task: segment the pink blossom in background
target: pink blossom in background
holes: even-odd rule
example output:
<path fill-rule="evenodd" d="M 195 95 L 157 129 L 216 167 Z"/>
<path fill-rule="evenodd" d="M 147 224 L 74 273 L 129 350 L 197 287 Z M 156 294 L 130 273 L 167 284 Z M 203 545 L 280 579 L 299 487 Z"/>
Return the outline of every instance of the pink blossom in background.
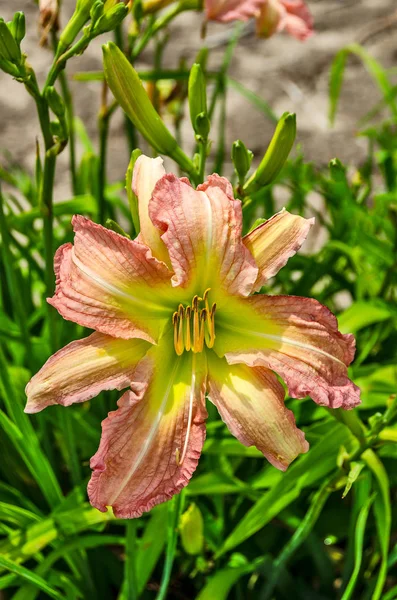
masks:
<path fill-rule="evenodd" d="M 313 18 L 304 0 L 205 0 L 205 7 L 206 19 L 210 21 L 226 22 L 235 21 L 245 21 L 251 18 L 256 18 L 256 32 L 259 37 L 269 37 L 278 32 L 285 31 L 295 38 L 304 41 L 313 34 Z"/>

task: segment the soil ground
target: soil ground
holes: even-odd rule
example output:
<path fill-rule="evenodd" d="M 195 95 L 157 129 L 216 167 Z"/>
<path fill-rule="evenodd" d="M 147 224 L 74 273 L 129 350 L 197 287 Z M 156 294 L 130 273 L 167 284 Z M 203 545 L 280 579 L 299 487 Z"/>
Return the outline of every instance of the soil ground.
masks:
<path fill-rule="evenodd" d="M 365 142 L 356 136 L 357 121 L 380 99 L 380 94 L 360 62 L 352 57 L 349 61 L 336 123 L 331 129 L 327 120 L 329 68 L 336 52 L 348 44 L 366 37 L 365 48 L 387 68 L 395 66 L 397 57 L 396 35 L 397 25 L 379 33 L 374 33 L 396 9 L 395 0 L 308 0 L 315 19 L 316 34 L 306 42 L 302 43 L 285 35 L 276 35 L 269 40 L 258 40 L 249 32 L 241 39 L 231 64 L 230 75 L 266 100 L 277 115 L 286 110 L 296 112 L 298 121 L 298 138 L 306 159 L 323 165 L 335 156 L 354 165 L 361 161 L 365 152 Z M 10 76 L 0 73 L 0 151 L 7 149 L 15 160 L 32 169 L 35 153 L 35 142 L 39 129 L 34 103 L 21 84 L 12 80 Z M 240 138 L 252 149 L 258 158 L 264 153 L 274 125 L 234 90 L 229 91 L 227 104 L 227 154 L 233 140 Z M 94 141 L 97 145 L 97 113 L 100 101 L 101 84 L 96 82 L 82 83 L 71 80 L 72 72 L 101 69 L 101 43 L 110 38 L 108 34 L 90 46 L 84 55 L 73 60 L 68 67 L 68 75 L 75 97 L 77 115 L 82 119 Z M 26 13 L 28 34 L 23 43 L 23 48 L 38 76 L 39 82 L 43 82 L 51 61 L 51 53 L 38 45 L 39 36 L 37 24 L 38 10 L 33 0 L 0 0 L 0 15 L 7 21 L 17 9 Z M 196 14 L 179 15 L 171 28 L 170 41 L 164 57 L 164 65 L 175 69 L 183 56 L 190 65 L 203 42 L 200 38 L 201 16 Z M 112 120 L 108 161 L 108 179 L 113 181 L 124 177 L 128 157 L 121 114 L 116 114 Z M 209 68 L 215 68 L 220 64 L 227 40 L 231 33 L 231 26 L 209 24 L 206 43 L 212 47 Z M 57 201 L 70 197 L 69 175 L 66 168 L 67 155 L 66 151 L 58 163 L 55 193 Z M 147 69 L 153 66 L 153 49 L 149 48 L 138 63 L 137 68 Z M 186 119 L 182 132 L 183 141 L 188 149 L 193 141 L 190 125 Z M 63 25 L 76 4 L 71 0 L 63 0 L 62 17 Z"/>

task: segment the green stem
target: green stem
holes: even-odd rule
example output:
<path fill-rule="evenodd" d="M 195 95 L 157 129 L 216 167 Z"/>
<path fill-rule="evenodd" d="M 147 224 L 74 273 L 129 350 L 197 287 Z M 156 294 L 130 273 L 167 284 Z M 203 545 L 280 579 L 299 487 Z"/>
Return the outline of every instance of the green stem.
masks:
<path fill-rule="evenodd" d="M 219 93 L 224 89 L 225 83 L 225 78 L 231 62 L 233 56 L 234 50 L 238 41 L 243 30 L 244 24 L 239 22 L 235 27 L 233 35 L 230 40 L 225 52 L 221 68 L 218 75 L 217 81 L 213 95 L 211 100 L 210 107 L 208 113 L 209 118 L 211 119 L 213 115 Z"/>
<path fill-rule="evenodd" d="M 63 97 L 65 104 L 67 118 L 69 141 L 69 146 L 70 168 L 72 183 L 72 188 L 75 195 L 77 194 L 77 180 L 76 157 L 76 144 L 74 126 L 74 113 L 73 100 L 67 83 L 67 79 L 64 72 L 61 72 L 59 77 Z"/>
<path fill-rule="evenodd" d="M 110 114 L 106 107 L 102 107 L 99 115 L 98 124 L 100 141 L 99 139 L 99 154 L 98 177 L 98 211 L 99 221 L 101 224 L 105 224 L 106 212 L 106 201 L 105 197 L 106 179 L 107 144 L 108 140 L 109 126 Z"/>
<path fill-rule="evenodd" d="M 53 256 L 53 191 L 56 163 L 56 154 L 47 151 L 45 157 L 43 175 L 40 196 L 40 206 L 43 217 L 44 248 L 45 262 L 45 281 L 47 298 L 52 296 L 54 287 Z M 48 315 L 49 323 L 51 348 L 53 352 L 57 349 L 56 326 L 55 313 L 52 306 L 48 305 Z"/>
<path fill-rule="evenodd" d="M 83 35 L 83 37 L 77 42 L 68 50 L 62 54 L 57 53 L 55 57 L 45 83 L 43 93 L 49 86 L 53 86 L 58 77 L 60 73 L 65 67 L 67 60 L 74 56 L 82 53 L 86 48 L 90 42 L 91 38 Z"/>
<path fill-rule="evenodd" d="M 167 542 L 166 555 L 159 592 L 156 597 L 156 600 L 164 600 L 167 596 L 176 549 L 178 535 L 178 531 L 177 529 L 180 517 L 183 507 L 183 500 L 184 494 L 183 491 L 170 501 L 169 510 L 168 521 Z"/>

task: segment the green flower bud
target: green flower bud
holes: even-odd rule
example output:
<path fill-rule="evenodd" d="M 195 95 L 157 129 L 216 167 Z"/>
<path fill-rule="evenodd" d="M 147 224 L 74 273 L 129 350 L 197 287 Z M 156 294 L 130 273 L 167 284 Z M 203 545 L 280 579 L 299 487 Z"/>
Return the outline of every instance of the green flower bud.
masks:
<path fill-rule="evenodd" d="M 244 192 L 251 193 L 269 184 L 274 181 L 284 165 L 292 148 L 296 134 L 296 115 L 292 113 L 284 113 L 278 123 L 275 132 L 266 152 L 257 170 L 244 186 Z"/>
<path fill-rule="evenodd" d="M 187 172 L 193 171 L 192 161 L 184 154 L 154 108 L 135 70 L 121 51 L 115 44 L 110 42 L 103 46 L 104 64 L 104 71 L 106 80 L 115 98 L 137 129 L 149 143 L 153 147 L 160 153 L 170 156 Z"/>
<path fill-rule="evenodd" d="M 205 78 L 200 64 L 195 63 L 192 67 L 190 73 L 188 87 L 188 94 L 190 115 L 193 128 L 196 134 L 204 136 L 198 129 L 199 125 L 203 125 L 207 112 L 206 89 Z M 209 121 L 207 116 L 208 127 L 207 137 L 209 132 Z"/>
<path fill-rule="evenodd" d="M 142 153 L 140 149 L 136 149 L 132 151 L 130 161 L 127 169 L 126 176 L 126 190 L 131 214 L 136 236 L 140 233 L 140 226 L 138 204 L 138 200 L 132 189 L 132 183 L 134 167 L 136 162 L 138 158 Z"/>
<path fill-rule="evenodd" d="M 195 125 L 195 131 L 198 137 L 199 135 L 203 140 L 207 140 L 209 134 L 210 128 L 210 121 L 206 113 L 202 112 L 197 115 Z"/>
<path fill-rule="evenodd" d="M 8 60 L 4 58 L 0 57 L 0 69 L 6 73 L 7 73 L 14 77 L 19 77 L 20 73 L 18 67 Z"/>
<path fill-rule="evenodd" d="M 102 0 L 96 0 L 96 1 L 91 8 L 90 13 L 90 17 L 93 24 L 96 24 L 103 14 L 104 10 L 104 4 Z"/>
<path fill-rule="evenodd" d="M 186 512 L 181 516 L 180 525 L 181 542 L 184 549 L 189 555 L 196 555 L 201 553 L 204 545 L 203 526 L 203 518 L 201 513 L 196 504 L 192 503 Z"/>
<path fill-rule="evenodd" d="M 0 57 L 11 62 L 15 64 L 19 64 L 21 60 L 21 53 L 19 48 L 9 28 L 5 22 L 4 19 L 0 18 Z M 14 24 L 11 24 L 12 29 Z"/>
<path fill-rule="evenodd" d="M 24 37 L 26 32 L 25 17 L 24 13 L 19 11 L 15 13 L 12 21 L 8 25 L 11 32 L 18 46 L 19 46 Z"/>
<path fill-rule="evenodd" d="M 72 44 L 76 37 L 90 17 L 90 11 L 94 4 L 95 0 L 78 0 L 75 11 L 60 36 L 57 52 L 58 57 L 61 54 Z"/>
<path fill-rule="evenodd" d="M 62 98 L 53 86 L 49 86 L 46 90 L 45 96 L 49 106 L 55 115 L 62 119 L 65 113 L 65 107 L 64 102 Z"/>
<path fill-rule="evenodd" d="M 253 153 L 247 149 L 245 145 L 241 140 L 236 140 L 238 141 L 233 142 L 232 148 L 232 152 L 231 156 L 236 174 L 238 175 L 240 186 L 243 182 L 250 168 L 253 157 Z"/>
<path fill-rule="evenodd" d="M 339 182 L 341 181 L 345 183 L 347 182 L 346 174 L 346 170 L 345 168 L 339 159 L 335 158 L 330 160 L 329 166 L 331 177 L 334 181 L 338 181 Z"/>
<path fill-rule="evenodd" d="M 101 34 L 105 32 L 113 30 L 115 28 L 121 23 L 128 13 L 128 9 L 126 5 L 120 3 L 111 8 L 105 12 L 99 20 L 94 26 L 93 30 L 95 35 Z"/>

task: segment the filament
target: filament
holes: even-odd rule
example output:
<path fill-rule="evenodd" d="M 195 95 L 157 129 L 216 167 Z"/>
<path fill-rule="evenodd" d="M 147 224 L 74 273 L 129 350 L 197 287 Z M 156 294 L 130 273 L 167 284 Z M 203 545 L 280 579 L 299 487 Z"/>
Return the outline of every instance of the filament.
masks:
<path fill-rule="evenodd" d="M 189 405 L 188 420 L 186 434 L 182 454 L 181 456 L 178 448 L 176 451 L 176 461 L 178 466 L 181 466 L 183 464 L 187 451 L 188 444 L 190 436 L 193 416 L 193 406 L 196 384 L 196 357 L 193 353 L 192 362 L 192 372 L 190 392 L 189 401 Z"/>
<path fill-rule="evenodd" d="M 202 297 L 195 295 L 192 300 L 192 304 L 185 308 L 181 303 L 177 311 L 173 313 L 172 321 L 174 330 L 174 345 L 176 353 L 180 356 L 186 350 L 195 353 L 203 352 L 204 344 L 209 348 L 213 348 L 215 341 L 215 318 L 216 304 L 214 303 L 210 309 L 208 297 L 211 288 L 207 288 Z M 201 303 L 205 304 L 203 308 L 199 307 Z"/>

